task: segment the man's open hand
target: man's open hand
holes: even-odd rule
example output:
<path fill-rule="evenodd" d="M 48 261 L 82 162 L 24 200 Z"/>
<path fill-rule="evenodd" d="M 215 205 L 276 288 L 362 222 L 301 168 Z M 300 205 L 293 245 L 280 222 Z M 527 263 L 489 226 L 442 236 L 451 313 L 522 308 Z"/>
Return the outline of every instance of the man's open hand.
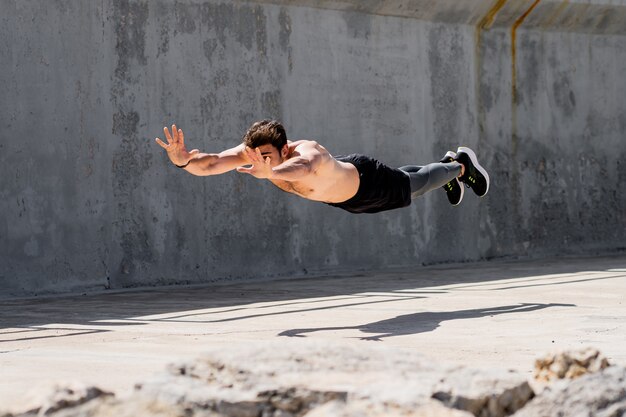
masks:
<path fill-rule="evenodd" d="M 172 125 L 172 132 L 171 135 L 167 127 L 164 127 L 164 133 L 168 144 L 164 143 L 160 138 L 156 138 L 156 142 L 167 151 L 168 156 L 173 164 L 180 166 L 184 166 L 192 159 L 195 154 L 199 153 L 199 149 L 195 149 L 189 152 L 186 149 L 184 142 L 184 137 L 182 129 L 176 129 L 176 125 Z"/>
<path fill-rule="evenodd" d="M 237 172 L 245 173 L 249 174 L 261 179 L 264 178 L 268 179 L 272 178 L 274 173 L 271 166 L 271 161 L 269 157 L 263 158 L 263 157 L 259 148 L 253 149 L 246 147 L 245 150 L 245 154 L 247 158 L 251 165 L 250 167 L 241 166 L 237 168 Z"/>

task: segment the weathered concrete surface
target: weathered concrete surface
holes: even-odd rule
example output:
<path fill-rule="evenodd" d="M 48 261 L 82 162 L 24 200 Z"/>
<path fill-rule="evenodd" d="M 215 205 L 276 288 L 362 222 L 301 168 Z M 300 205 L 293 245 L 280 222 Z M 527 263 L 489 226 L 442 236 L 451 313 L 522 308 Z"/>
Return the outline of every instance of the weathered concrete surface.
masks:
<path fill-rule="evenodd" d="M 130 393 L 136 383 L 149 380 L 171 363 L 189 362 L 209 350 L 221 351 L 224 359 L 246 347 L 261 349 L 275 342 L 294 353 L 304 338 L 333 353 L 345 347 L 352 353 L 376 344 L 402 355 L 431 358 L 434 364 L 452 368 L 461 365 L 484 369 L 512 370 L 533 378 L 535 358 L 556 350 L 576 350 L 589 346 L 599 349 L 612 364 L 626 364 L 626 309 L 623 296 L 626 292 L 626 255 L 605 258 L 577 258 L 527 262 L 500 261 L 370 273 L 359 276 L 341 276 L 205 287 L 181 288 L 53 298 L 13 300 L 0 303 L 0 370 L 0 404 L 20 404 L 31 389 L 38 391 L 60 381 L 77 381 L 115 393 L 120 398 Z M 441 401 L 463 402 L 454 379 L 441 381 L 436 390 Z M 339 370 L 359 362 L 359 355 L 349 355 L 336 364 L 331 356 L 319 364 Z M 401 381 L 385 381 L 390 396 L 414 379 L 406 378 Z M 243 368 L 264 365 L 261 356 L 250 357 L 250 363 L 227 362 Z M 431 369 L 429 363 L 421 362 L 423 372 Z M 356 378 L 344 371 L 344 378 Z"/>
<path fill-rule="evenodd" d="M 624 1 L 410 1 L 155 1 L 104 0 L 100 2 L 3 0 L 0 21 L 0 272 L 1 296 L 299 275 L 309 272 L 361 270 L 497 257 L 610 251 L 625 247 L 626 115 L 626 55 Z M 246 126 L 263 117 L 281 118 L 292 138 L 317 138 L 333 153 L 364 152 L 393 165 L 430 162 L 462 143 L 475 148 L 494 179 L 489 196 L 480 202 L 470 194 L 459 208 L 449 206 L 442 191 L 416 201 L 411 208 L 374 216 L 357 216 L 281 193 L 270 185 L 233 173 L 213 178 L 196 178 L 173 168 L 153 139 L 165 124 L 175 122 L 185 130 L 189 145 L 212 152 L 237 144 Z"/>
<path fill-rule="evenodd" d="M 626 35 L 626 3 L 622 0 L 615 1 L 605 0 L 570 0 L 565 2 L 561 0 L 541 0 L 537 1 L 517 0 L 490 1 L 478 0 L 404 0 L 371 1 L 353 0 L 252 0 L 253 2 L 275 4 L 283 6 L 301 6 L 334 10 L 342 12 L 354 12 L 384 16 L 401 17 L 461 25 L 468 25 L 484 29 L 499 27 L 511 28 L 517 23 L 518 28 L 522 23 L 525 29 L 548 31 L 568 31 L 609 35 Z"/>

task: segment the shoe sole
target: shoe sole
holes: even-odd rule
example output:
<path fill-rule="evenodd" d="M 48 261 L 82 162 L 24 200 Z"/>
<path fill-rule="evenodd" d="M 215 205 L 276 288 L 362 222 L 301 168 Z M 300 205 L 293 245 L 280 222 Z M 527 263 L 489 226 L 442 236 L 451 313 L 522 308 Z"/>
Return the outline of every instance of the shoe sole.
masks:
<path fill-rule="evenodd" d="M 462 201 L 464 197 L 464 192 L 465 192 L 463 184 L 461 184 L 457 177 L 453 180 L 456 181 L 460 189 L 460 196 L 459 200 L 456 204 L 452 203 L 450 203 L 454 206 L 458 206 Z"/>
<path fill-rule="evenodd" d="M 463 200 L 463 196 L 465 195 L 465 188 L 461 182 L 458 178 L 455 178 L 454 181 L 456 181 L 456 185 L 460 188 L 458 189 L 461 190 L 461 197 L 460 195 L 459 200 L 456 204 L 449 200 L 451 199 L 449 197 L 447 202 L 454 206 L 458 206 Z M 448 191 L 446 188 L 446 193 L 447 195 Z M 452 182 L 453 181 L 448 181 L 448 183 Z"/>
<path fill-rule="evenodd" d="M 464 196 L 464 188 L 465 188 L 458 179 L 459 178 L 455 178 L 454 181 L 456 181 L 458 186 L 460 190 L 460 197 L 458 202 L 456 203 L 452 203 L 449 201 L 451 205 L 455 206 L 459 205 L 462 201 Z M 444 163 L 454 162 L 456 158 L 456 153 L 453 151 L 448 151 L 445 155 L 441 162 Z"/>
<path fill-rule="evenodd" d="M 472 149 L 465 147 L 459 147 L 456 154 L 462 153 L 466 153 L 470 158 L 474 166 L 484 177 L 486 181 L 486 190 L 484 194 L 479 197 L 482 197 L 488 193 L 490 184 L 490 179 L 488 174 L 486 170 L 478 163 L 476 155 Z"/>
<path fill-rule="evenodd" d="M 451 162 L 455 160 L 456 156 L 456 153 L 452 151 L 448 151 L 444 156 L 444 157 L 442 160 L 442 162 L 447 161 L 447 162 Z M 450 159 L 449 160 L 449 161 L 446 160 Z"/>

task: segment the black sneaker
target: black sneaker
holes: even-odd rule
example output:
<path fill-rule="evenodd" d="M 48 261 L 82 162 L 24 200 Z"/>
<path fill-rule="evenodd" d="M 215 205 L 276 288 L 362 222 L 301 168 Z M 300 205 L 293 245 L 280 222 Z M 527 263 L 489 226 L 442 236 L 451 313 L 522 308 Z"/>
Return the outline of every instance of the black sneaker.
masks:
<path fill-rule="evenodd" d="M 489 176 L 486 170 L 478 163 L 476 155 L 470 148 L 464 147 L 459 147 L 457 151 L 456 158 L 457 161 L 465 166 L 465 173 L 460 179 L 466 186 L 470 188 L 480 197 L 486 195 L 488 191 L 490 182 Z"/>
<path fill-rule="evenodd" d="M 444 185 L 442 188 L 446 191 L 447 197 L 450 203 L 455 206 L 459 204 L 462 200 L 464 195 L 464 189 L 458 180 L 458 178 L 454 178 L 454 179 Z M 453 162 L 456 158 L 456 154 L 452 151 L 448 151 L 440 162 L 445 163 Z"/>

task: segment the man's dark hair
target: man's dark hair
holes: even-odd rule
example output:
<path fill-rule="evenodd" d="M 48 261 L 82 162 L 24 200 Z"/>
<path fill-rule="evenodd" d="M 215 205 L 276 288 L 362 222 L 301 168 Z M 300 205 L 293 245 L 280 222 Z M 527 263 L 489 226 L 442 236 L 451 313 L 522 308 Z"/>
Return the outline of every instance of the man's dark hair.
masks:
<path fill-rule="evenodd" d="M 270 144 L 274 146 L 279 152 L 287 142 L 287 137 L 284 127 L 278 121 L 266 119 L 261 121 L 255 122 L 247 131 L 243 138 L 243 143 L 247 146 L 253 149 L 263 145 Z"/>

